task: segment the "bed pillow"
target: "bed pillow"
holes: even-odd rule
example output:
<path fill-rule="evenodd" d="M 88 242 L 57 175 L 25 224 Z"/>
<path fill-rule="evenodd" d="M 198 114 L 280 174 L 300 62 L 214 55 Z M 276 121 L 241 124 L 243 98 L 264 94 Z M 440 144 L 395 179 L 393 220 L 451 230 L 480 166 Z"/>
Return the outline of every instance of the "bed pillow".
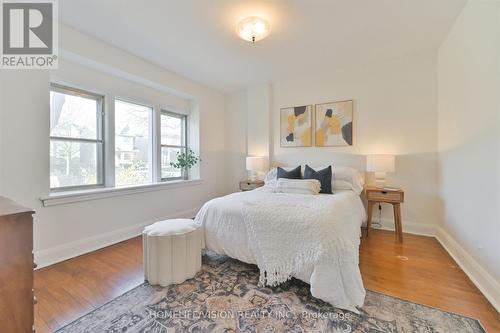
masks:
<path fill-rule="evenodd" d="M 359 195 L 363 190 L 365 182 L 364 173 L 363 173 L 356 169 L 351 167 L 341 166 L 336 165 L 332 167 L 332 190 L 335 192 L 341 190 L 350 190 L 354 191 Z M 325 166 L 314 167 L 317 169 L 322 169 L 327 167 Z"/>
<path fill-rule="evenodd" d="M 341 166 L 336 165 L 332 167 L 332 190 L 333 192 L 349 190 L 356 192 L 359 195 L 363 190 L 365 182 L 364 173 L 356 169 L 351 167 Z M 267 173 L 264 179 L 266 186 L 275 187 L 277 179 L 277 170 L 275 166 Z M 314 166 L 313 169 L 323 169 L 329 167 L 324 165 L 325 166 Z M 293 169 L 289 167 L 281 167 L 285 170 L 289 171 Z"/>
<path fill-rule="evenodd" d="M 359 194 L 362 192 L 357 189 L 359 188 L 355 188 L 352 183 L 344 180 L 337 180 L 333 179 L 332 182 L 332 190 L 334 193 L 344 191 L 353 191 Z"/>
<path fill-rule="evenodd" d="M 281 178 L 294 179 L 302 179 L 301 168 L 300 164 L 299 166 L 292 170 L 288 171 L 280 167 L 277 167 L 277 179 Z"/>
<path fill-rule="evenodd" d="M 332 176 L 333 186 L 333 190 L 342 189 L 346 189 L 340 184 L 345 184 L 345 182 L 350 183 L 352 190 L 359 194 L 363 191 L 364 186 L 365 182 L 364 178 L 364 174 L 358 170 L 350 167 L 340 166 L 334 166 Z M 336 188 L 335 183 L 338 183 Z"/>
<path fill-rule="evenodd" d="M 270 186 L 274 186 L 276 185 L 277 175 L 277 170 L 276 168 L 272 168 L 266 175 L 264 179 L 265 185 Z"/>
<path fill-rule="evenodd" d="M 332 194 L 332 169 L 330 165 L 326 168 L 318 171 L 316 171 L 307 165 L 306 164 L 304 172 L 304 179 L 315 179 L 319 181 L 321 185 L 321 189 L 320 193 L 328 194 Z"/>
<path fill-rule="evenodd" d="M 315 179 L 293 179 L 279 178 L 276 183 L 276 192 L 281 193 L 303 194 L 307 194 L 316 195 L 320 192 L 321 187 L 319 181 Z"/>

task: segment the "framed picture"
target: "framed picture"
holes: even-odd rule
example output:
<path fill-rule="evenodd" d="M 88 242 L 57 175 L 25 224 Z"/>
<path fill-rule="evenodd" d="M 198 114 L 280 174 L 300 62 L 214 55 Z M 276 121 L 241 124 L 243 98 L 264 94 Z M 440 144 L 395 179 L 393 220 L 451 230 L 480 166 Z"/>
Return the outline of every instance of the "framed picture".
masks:
<path fill-rule="evenodd" d="M 280 141 L 281 147 L 307 147 L 312 146 L 312 105 L 302 106 L 283 108 L 280 111 Z"/>
<path fill-rule="evenodd" d="M 348 101 L 343 101 L 319 104 L 315 104 L 315 145 L 320 147 L 327 146 L 348 146 L 353 144 L 353 100 L 346 100 Z"/>

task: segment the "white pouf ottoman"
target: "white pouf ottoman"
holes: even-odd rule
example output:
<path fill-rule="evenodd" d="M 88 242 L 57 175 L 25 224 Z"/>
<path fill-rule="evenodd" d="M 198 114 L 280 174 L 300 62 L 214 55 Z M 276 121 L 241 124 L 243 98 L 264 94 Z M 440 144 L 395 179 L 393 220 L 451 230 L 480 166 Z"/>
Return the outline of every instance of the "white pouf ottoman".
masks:
<path fill-rule="evenodd" d="M 143 243 L 143 259 L 145 278 L 150 284 L 164 286 L 181 283 L 187 279 L 192 278 L 201 269 L 201 230 L 197 224 L 191 219 L 173 219 L 158 222 L 146 227 L 142 233 Z"/>

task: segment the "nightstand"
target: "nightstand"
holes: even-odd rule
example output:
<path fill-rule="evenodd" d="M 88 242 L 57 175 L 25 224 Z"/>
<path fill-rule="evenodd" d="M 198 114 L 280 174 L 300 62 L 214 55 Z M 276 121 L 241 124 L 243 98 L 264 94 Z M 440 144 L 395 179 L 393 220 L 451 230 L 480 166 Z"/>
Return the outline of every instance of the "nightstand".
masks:
<path fill-rule="evenodd" d="M 403 235 L 401 217 L 401 205 L 404 201 L 404 190 L 389 190 L 382 188 L 373 187 L 367 186 L 369 187 L 365 187 L 365 194 L 367 201 L 368 216 L 367 225 L 367 236 L 368 238 L 371 226 L 373 209 L 373 205 L 377 203 L 388 203 L 393 205 L 394 216 L 396 237 L 397 241 L 401 243 L 403 240 Z"/>
<path fill-rule="evenodd" d="M 243 191 L 247 191 L 251 190 L 264 186 L 264 181 L 260 180 L 254 180 L 256 181 L 248 180 L 243 180 L 245 181 L 240 181 L 239 186 L 240 190 Z"/>

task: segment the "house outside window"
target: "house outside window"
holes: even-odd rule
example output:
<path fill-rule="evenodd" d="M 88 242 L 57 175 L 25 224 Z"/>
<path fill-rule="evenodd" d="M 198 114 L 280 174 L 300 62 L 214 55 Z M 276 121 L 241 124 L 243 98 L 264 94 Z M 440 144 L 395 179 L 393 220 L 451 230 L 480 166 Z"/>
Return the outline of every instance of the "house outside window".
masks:
<path fill-rule="evenodd" d="M 120 100 L 115 100 L 115 185 L 119 186 L 144 184 L 152 182 L 152 121 L 153 109 L 154 108 Z"/>
<path fill-rule="evenodd" d="M 167 111 L 162 111 L 160 116 L 161 130 L 161 177 L 162 181 L 169 180 L 182 179 L 186 177 L 187 170 L 182 170 L 172 167 L 169 163 L 177 161 L 177 155 L 181 153 L 185 153 L 187 149 L 187 116 L 180 114 Z"/>
<path fill-rule="evenodd" d="M 104 186 L 104 163 L 103 96 L 97 94 L 53 84 L 50 89 L 50 187 L 52 191 L 65 190 L 72 190 Z"/>

